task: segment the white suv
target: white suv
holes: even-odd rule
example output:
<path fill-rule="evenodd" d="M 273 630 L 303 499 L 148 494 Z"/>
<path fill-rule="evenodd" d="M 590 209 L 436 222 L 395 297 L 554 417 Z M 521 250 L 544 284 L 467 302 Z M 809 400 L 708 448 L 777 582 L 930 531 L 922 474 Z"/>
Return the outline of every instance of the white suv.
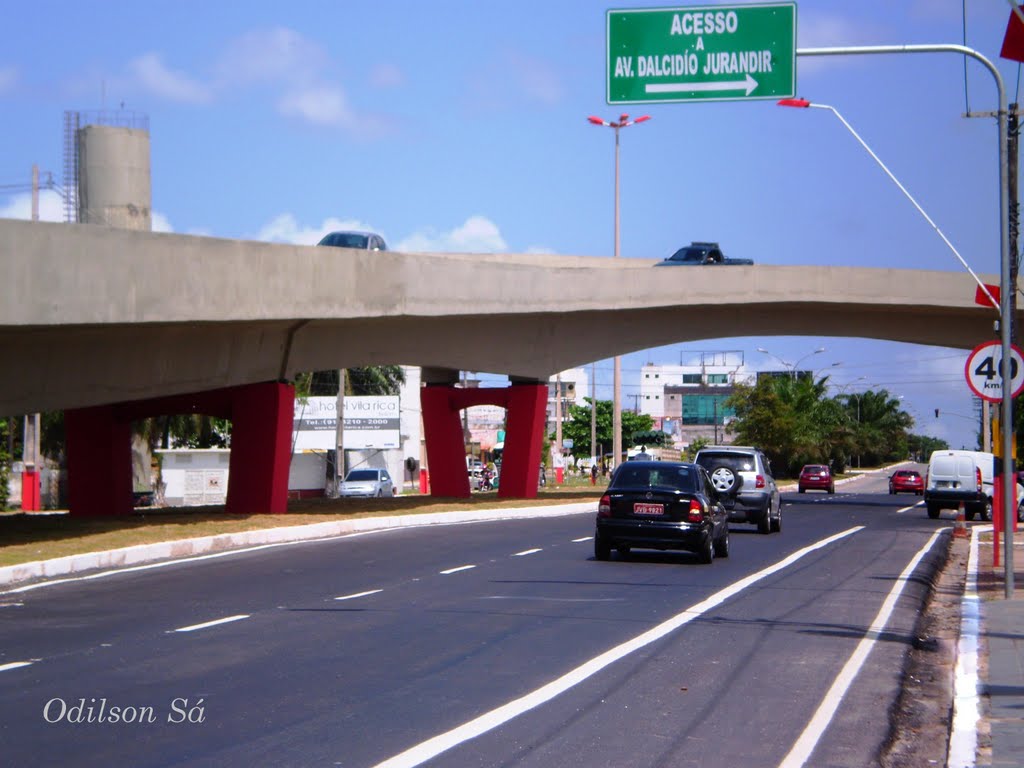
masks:
<path fill-rule="evenodd" d="M 707 470 L 724 506 L 728 510 L 730 522 L 745 522 L 757 525 L 759 532 L 765 534 L 781 531 L 781 504 L 779 491 L 766 456 L 756 448 L 744 446 L 707 446 L 696 453 L 695 461 Z"/>

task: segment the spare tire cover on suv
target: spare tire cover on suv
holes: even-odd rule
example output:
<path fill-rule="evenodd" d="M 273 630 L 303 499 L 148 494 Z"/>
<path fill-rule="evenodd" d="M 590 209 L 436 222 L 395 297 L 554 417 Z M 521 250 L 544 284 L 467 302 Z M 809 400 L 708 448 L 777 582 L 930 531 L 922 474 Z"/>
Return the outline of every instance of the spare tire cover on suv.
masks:
<path fill-rule="evenodd" d="M 710 469 L 710 476 L 714 487 L 721 494 L 734 495 L 742 485 L 742 478 L 733 468 L 726 464 L 720 464 Z"/>
<path fill-rule="evenodd" d="M 752 452 L 740 449 L 724 450 L 706 449 L 699 452 L 696 458 L 696 462 L 705 468 L 711 477 L 712 483 L 720 495 L 727 497 L 734 497 L 741 489 L 743 485 L 743 473 L 751 474 L 758 472 L 757 459 L 756 455 Z"/>

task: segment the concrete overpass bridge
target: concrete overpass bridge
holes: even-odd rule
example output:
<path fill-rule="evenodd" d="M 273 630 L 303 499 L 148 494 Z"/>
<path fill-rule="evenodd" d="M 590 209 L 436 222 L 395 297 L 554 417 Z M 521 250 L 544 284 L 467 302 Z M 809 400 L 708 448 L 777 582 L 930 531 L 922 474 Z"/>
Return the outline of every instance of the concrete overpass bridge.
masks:
<path fill-rule="evenodd" d="M 91 415 L 81 427 L 95 433 L 163 407 L 181 407 L 190 394 L 197 408 L 232 414 L 223 397 L 205 404 L 197 393 L 286 382 L 302 371 L 396 363 L 424 366 L 427 383 L 448 383 L 446 371 L 471 370 L 510 375 L 515 384 L 535 387 L 522 411 L 536 421 L 541 387 L 554 372 L 614 355 L 678 342 L 736 336 L 809 335 L 872 338 L 969 349 L 992 335 L 997 312 L 974 304 L 975 286 L 969 275 L 957 272 L 815 266 L 653 267 L 655 260 L 516 254 L 502 255 L 364 252 L 113 229 L 99 226 L 0 220 L 0 244 L 5 276 L 0 283 L 0 349 L 6 374 L 0 380 L 0 406 L 5 414 L 63 409 Z M 268 407 L 289 409 L 288 394 L 268 396 L 248 417 Z M 534 465 L 521 490 L 537 487 L 533 447 L 518 460 Z M 96 487 L 121 482 L 105 473 Z M 434 465 L 428 424 L 428 460 Z M 449 391 L 446 408 L 458 411 Z M 98 407 L 109 414 L 97 422 Z"/>

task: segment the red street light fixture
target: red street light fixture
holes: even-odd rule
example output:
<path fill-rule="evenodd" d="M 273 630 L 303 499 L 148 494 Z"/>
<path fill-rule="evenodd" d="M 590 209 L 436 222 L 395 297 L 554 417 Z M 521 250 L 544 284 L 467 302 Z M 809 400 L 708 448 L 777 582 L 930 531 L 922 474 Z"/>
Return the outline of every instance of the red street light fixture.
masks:
<path fill-rule="evenodd" d="M 953 253 L 979 286 L 979 290 L 992 302 L 992 306 L 997 308 L 1001 305 L 992 295 L 988 288 L 971 268 L 954 246 L 908 191 L 852 127 L 835 108 L 829 105 L 816 103 L 800 98 L 786 98 L 778 101 L 776 105 L 786 107 L 827 109 L 836 116 L 916 208 L 936 232 Z"/>
<path fill-rule="evenodd" d="M 629 121 L 629 114 L 621 114 L 618 122 L 610 122 L 595 116 L 588 116 L 588 121 L 593 124 L 615 128 L 617 129 L 644 122 L 652 118 L 648 115 L 644 115 Z"/>
<path fill-rule="evenodd" d="M 615 132 L 615 175 L 614 198 L 614 257 L 618 258 L 620 254 L 620 219 L 619 168 L 619 129 L 650 120 L 650 115 L 644 115 L 631 120 L 628 114 L 621 114 L 617 122 L 611 122 L 595 116 L 588 116 L 588 123 L 613 128 Z M 617 354 L 614 358 L 613 374 L 613 466 L 618 466 L 622 458 L 621 390 L 621 357 Z"/>

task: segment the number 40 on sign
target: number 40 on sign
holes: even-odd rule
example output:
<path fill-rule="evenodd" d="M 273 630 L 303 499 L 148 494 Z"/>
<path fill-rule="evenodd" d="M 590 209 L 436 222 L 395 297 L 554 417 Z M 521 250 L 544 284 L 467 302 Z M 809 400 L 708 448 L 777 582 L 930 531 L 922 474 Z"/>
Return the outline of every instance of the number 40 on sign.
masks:
<path fill-rule="evenodd" d="M 967 360 L 965 367 L 965 377 L 970 388 L 978 397 L 991 402 L 1002 401 L 1004 372 L 1001 343 L 995 340 L 980 345 L 973 350 Z M 1010 367 L 1010 398 L 1016 398 L 1024 388 L 1024 358 L 1019 348 L 1012 345 Z"/>

